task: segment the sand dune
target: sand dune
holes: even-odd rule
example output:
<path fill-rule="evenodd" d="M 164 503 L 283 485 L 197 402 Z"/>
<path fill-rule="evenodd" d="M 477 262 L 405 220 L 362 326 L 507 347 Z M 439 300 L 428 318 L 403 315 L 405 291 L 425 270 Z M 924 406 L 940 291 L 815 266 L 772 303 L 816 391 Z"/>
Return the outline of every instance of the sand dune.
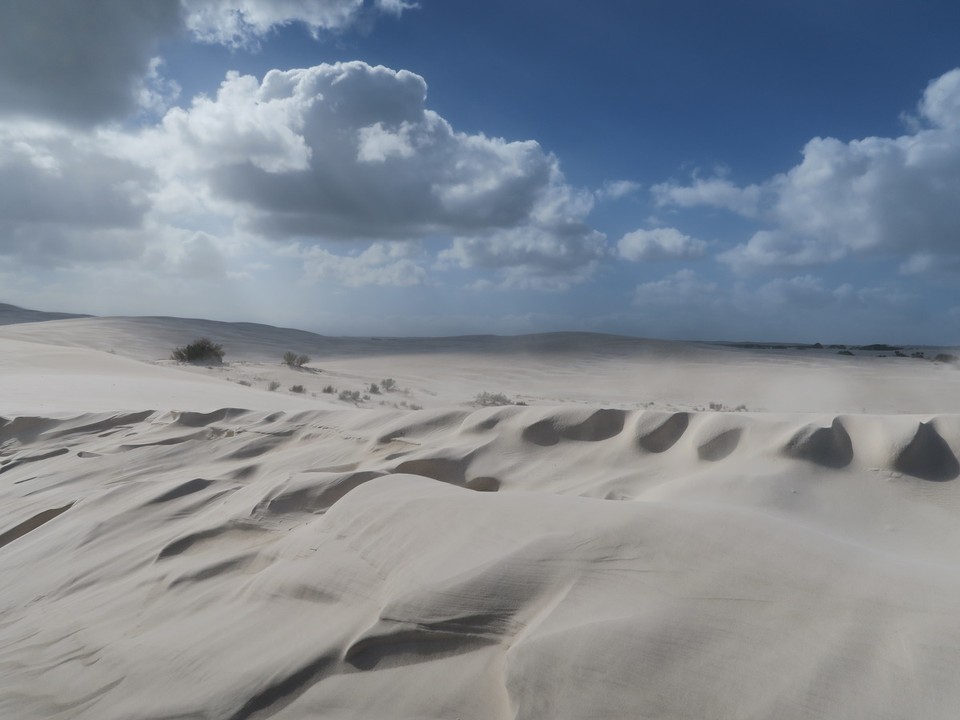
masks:
<path fill-rule="evenodd" d="M 22 718 L 485 718 L 954 718 L 960 697 L 955 680 L 960 656 L 960 414 L 960 369 L 920 361 L 744 351 L 579 335 L 511 339 L 333 340 L 278 329 L 232 328 L 180 320 L 72 319 L 5 327 L 0 334 L 0 570 L 0 716 Z M 202 330 L 226 344 L 256 338 L 223 368 L 181 368 L 168 361 L 169 347 Z M 319 391 L 322 383 L 355 388 L 389 375 L 401 388 L 355 405 Z M 483 389 L 522 396 L 531 405 L 477 408 L 468 401 Z M 305 372 L 282 367 L 278 354 L 287 348 L 315 358 Z M 303 395 L 285 389 L 295 379 L 309 386 Z"/>

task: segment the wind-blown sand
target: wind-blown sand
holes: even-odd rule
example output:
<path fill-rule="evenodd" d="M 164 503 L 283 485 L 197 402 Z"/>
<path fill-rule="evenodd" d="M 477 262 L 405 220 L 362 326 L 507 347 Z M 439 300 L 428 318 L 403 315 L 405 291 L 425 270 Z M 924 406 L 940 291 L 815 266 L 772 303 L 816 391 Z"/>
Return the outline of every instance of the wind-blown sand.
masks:
<path fill-rule="evenodd" d="M 172 319 L 74 318 L 0 326 L 0 717 L 65 719 L 420 718 L 956 718 L 960 695 L 960 399 L 960 368 L 907 358 L 841 357 L 827 351 L 769 352 L 576 334 L 419 340 L 330 338 L 275 328 Z M 179 367 L 167 359 L 171 349 L 203 334 L 225 344 L 227 365 L 219 368 Z M 321 388 L 362 389 L 389 376 L 399 387 L 354 406 Z M 481 391 L 500 392 L 529 405 L 479 408 L 469 403 Z M 314 360 L 302 371 L 279 364 L 283 351 L 307 352 Z"/>

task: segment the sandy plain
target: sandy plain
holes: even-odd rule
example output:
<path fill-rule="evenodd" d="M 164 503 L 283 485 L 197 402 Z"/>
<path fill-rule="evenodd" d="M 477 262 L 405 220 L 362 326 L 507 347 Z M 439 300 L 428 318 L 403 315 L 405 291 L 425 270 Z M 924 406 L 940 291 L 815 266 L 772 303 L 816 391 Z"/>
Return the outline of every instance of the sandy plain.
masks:
<path fill-rule="evenodd" d="M 4 306 L 0 319 L 0 383 L 0 718 L 114 719 L 377 718 L 459 720 L 619 718 L 956 718 L 960 697 L 960 368 L 948 363 L 820 350 L 760 350 L 569 333 L 510 338 L 346 339 L 257 325 L 165 318 L 49 318 Z M 227 357 L 220 367 L 181 366 L 169 360 L 170 350 L 203 335 L 223 344 Z M 475 397 L 500 392 L 516 405 L 478 407 Z M 287 350 L 312 357 L 301 370 L 279 362 Z M 386 377 L 396 381 L 393 391 L 368 392 Z M 337 399 L 341 390 L 360 390 L 359 403 Z"/>

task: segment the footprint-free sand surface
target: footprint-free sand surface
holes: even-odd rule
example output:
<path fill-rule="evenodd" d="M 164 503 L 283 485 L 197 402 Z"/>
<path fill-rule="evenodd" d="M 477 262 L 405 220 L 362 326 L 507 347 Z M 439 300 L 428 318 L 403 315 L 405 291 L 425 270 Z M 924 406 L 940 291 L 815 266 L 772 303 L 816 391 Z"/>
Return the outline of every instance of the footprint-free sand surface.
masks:
<path fill-rule="evenodd" d="M 957 718 L 960 692 L 960 368 L 947 363 L 820 350 L 763 351 L 571 333 L 511 338 L 343 339 L 257 325 L 160 318 L 69 318 L 44 321 L 11 309 L 0 337 L 0 718 L 106 720 L 376 719 L 807 718 Z M 221 367 L 180 367 L 168 359 L 171 349 L 203 335 L 222 343 L 227 354 Z M 480 407 L 472 401 L 480 392 L 501 393 L 516 405 Z M 286 350 L 312 357 L 303 370 L 279 363 Z M 337 399 L 342 390 L 360 390 L 360 403 Z"/>

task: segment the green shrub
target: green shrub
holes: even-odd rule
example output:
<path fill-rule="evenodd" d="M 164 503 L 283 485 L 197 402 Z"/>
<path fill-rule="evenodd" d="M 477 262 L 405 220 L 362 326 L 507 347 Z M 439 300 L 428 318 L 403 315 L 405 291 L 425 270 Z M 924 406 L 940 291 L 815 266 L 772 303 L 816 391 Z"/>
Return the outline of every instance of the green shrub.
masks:
<path fill-rule="evenodd" d="M 394 379 L 390 378 L 384 378 L 380 384 L 383 390 L 387 392 L 393 392 L 396 388 L 396 383 Z"/>
<path fill-rule="evenodd" d="M 323 393 L 330 394 L 334 394 L 337 390 L 331 385 L 326 385 L 322 390 Z"/>
<path fill-rule="evenodd" d="M 288 350 L 283 356 L 283 363 L 293 368 L 301 368 L 306 364 L 310 362 L 310 357 L 304 354 L 297 354 Z"/>
<path fill-rule="evenodd" d="M 225 354 L 222 345 L 214 343 L 207 338 L 200 338 L 183 347 L 176 347 L 172 353 L 171 358 L 180 363 L 220 365 Z"/>
<path fill-rule="evenodd" d="M 501 406 L 514 404 L 504 394 L 500 393 L 481 392 L 474 397 L 473 403 L 482 407 L 497 406 Z"/>
<path fill-rule="evenodd" d="M 380 390 L 379 386 L 375 383 L 371 383 L 368 392 L 371 394 L 380 394 Z"/>
<path fill-rule="evenodd" d="M 296 393 L 305 393 L 305 387 L 302 385 L 298 384 L 290 387 L 290 391 Z"/>
<path fill-rule="evenodd" d="M 352 402 L 357 405 L 361 399 L 360 392 L 356 390 L 346 390 L 339 393 L 338 398 L 342 401 Z"/>
<path fill-rule="evenodd" d="M 272 392 L 272 391 L 276 391 L 280 386 L 280 383 L 276 381 L 271 381 L 268 386 L 268 390 Z"/>

